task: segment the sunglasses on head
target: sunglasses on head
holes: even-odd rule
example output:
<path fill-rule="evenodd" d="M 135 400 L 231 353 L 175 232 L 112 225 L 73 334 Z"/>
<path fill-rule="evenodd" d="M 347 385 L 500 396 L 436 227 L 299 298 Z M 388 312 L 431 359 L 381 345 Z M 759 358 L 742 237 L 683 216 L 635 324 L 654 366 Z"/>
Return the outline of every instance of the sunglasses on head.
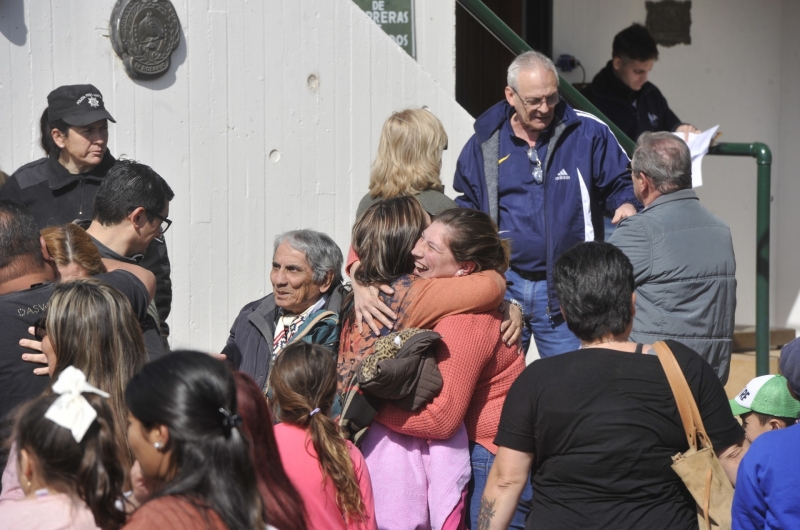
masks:
<path fill-rule="evenodd" d="M 34 328 L 34 336 L 37 341 L 41 342 L 47 334 L 46 329 L 46 316 L 43 316 L 36 321 L 33 326 Z"/>

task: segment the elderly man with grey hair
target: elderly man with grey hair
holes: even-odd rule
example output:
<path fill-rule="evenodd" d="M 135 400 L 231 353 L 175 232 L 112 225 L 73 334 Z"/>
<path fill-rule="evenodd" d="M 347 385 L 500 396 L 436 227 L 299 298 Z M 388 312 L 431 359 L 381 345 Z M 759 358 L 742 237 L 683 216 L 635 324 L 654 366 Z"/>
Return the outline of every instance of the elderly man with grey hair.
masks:
<path fill-rule="evenodd" d="M 622 221 L 609 240 L 626 254 L 633 264 L 635 280 L 636 306 L 631 340 L 642 343 L 650 343 L 667 338 L 677 340 L 698 352 L 716 371 L 723 384 L 728 380 L 736 303 L 735 257 L 729 227 L 700 204 L 697 194 L 692 190 L 690 150 L 681 138 L 666 132 L 645 132 L 640 137 L 631 165 L 634 191 L 645 207 L 638 215 Z"/>
<path fill-rule="evenodd" d="M 274 242 L 274 251 L 270 276 L 273 292 L 265 297 L 245 305 L 234 322 L 227 342 L 222 352 L 233 367 L 253 377 L 262 390 L 266 391 L 269 372 L 276 357 L 291 342 L 300 340 L 329 347 L 336 354 L 339 335 L 339 313 L 342 300 L 342 251 L 327 234 L 310 230 L 295 230 L 278 235 Z"/>
<path fill-rule="evenodd" d="M 504 99 L 489 109 L 475 121 L 475 133 L 460 153 L 453 188 L 462 195 L 455 200 L 460 206 L 482 210 L 491 215 L 504 235 L 512 240 L 511 269 L 505 274 L 509 283 L 507 296 L 522 306 L 526 322 L 523 334 L 523 347 L 527 349 L 532 331 L 541 358 L 575 350 L 581 345 L 565 324 L 552 281 L 553 266 L 561 254 L 579 242 L 604 239 L 604 212 L 614 216 L 613 222 L 635 214 L 640 205 L 635 199 L 627 166 L 629 159 L 606 124 L 591 114 L 574 109 L 559 97 L 557 72 L 551 60 L 539 52 L 531 51 L 518 56 L 509 67 Z"/>

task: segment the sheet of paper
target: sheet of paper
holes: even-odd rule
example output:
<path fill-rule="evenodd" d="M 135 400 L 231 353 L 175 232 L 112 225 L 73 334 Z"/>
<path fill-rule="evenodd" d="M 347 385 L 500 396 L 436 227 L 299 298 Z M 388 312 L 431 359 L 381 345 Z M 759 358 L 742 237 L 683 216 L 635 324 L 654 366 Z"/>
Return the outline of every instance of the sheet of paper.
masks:
<path fill-rule="evenodd" d="M 692 163 L 692 183 L 693 189 L 702 185 L 702 175 L 701 164 L 704 156 L 707 154 L 710 142 L 715 137 L 719 124 L 700 133 L 689 133 L 687 144 L 691 151 Z M 685 140 L 685 133 L 675 132 L 675 135 Z"/>

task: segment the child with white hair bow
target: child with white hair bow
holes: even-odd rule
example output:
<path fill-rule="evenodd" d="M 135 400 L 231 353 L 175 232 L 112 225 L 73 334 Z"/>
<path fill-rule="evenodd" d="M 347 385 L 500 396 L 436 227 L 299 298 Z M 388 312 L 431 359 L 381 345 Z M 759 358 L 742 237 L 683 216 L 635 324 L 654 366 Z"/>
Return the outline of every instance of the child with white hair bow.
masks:
<path fill-rule="evenodd" d="M 0 501 L 0 530 L 18 528 L 93 530 L 97 528 L 118 529 L 125 523 L 125 514 L 117 509 L 115 502 L 121 498 L 125 476 L 114 434 L 114 415 L 108 403 L 109 394 L 87 383 L 85 374 L 71 365 L 63 370 L 58 379 L 52 386 L 52 393 L 41 396 L 23 406 L 18 412 L 14 435 L 19 483 L 25 495 L 24 499 Z"/>

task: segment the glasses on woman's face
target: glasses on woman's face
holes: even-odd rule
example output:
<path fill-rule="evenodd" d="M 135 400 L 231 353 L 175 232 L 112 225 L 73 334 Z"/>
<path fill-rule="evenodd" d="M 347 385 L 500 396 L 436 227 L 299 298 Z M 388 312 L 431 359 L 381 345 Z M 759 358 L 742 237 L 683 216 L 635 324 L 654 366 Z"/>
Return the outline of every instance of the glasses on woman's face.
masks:
<path fill-rule="evenodd" d="M 46 315 L 37 320 L 34 324 L 34 336 L 37 341 L 42 342 L 45 336 L 47 336 L 46 325 Z"/>

